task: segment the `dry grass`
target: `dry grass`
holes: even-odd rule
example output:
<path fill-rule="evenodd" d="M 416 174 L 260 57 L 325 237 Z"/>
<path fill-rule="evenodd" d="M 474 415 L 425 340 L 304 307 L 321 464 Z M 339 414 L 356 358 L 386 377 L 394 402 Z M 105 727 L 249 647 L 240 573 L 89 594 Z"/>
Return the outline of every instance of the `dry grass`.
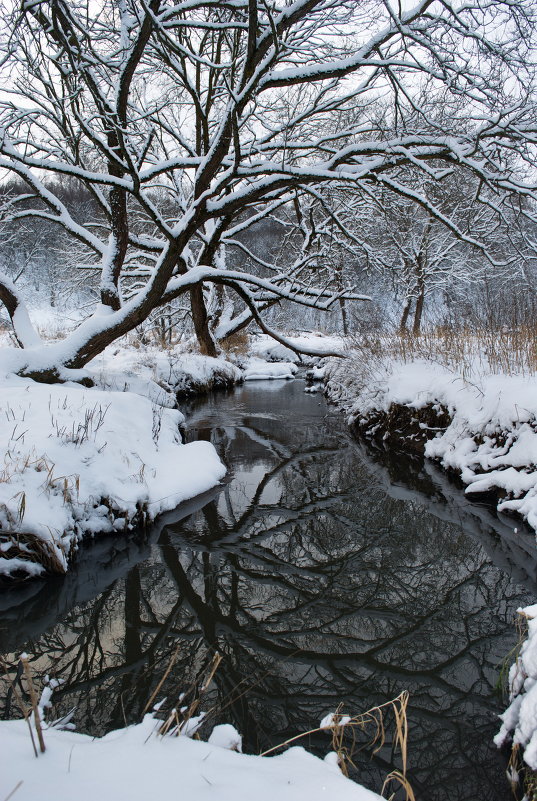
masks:
<path fill-rule="evenodd" d="M 511 328 L 504 327 L 456 328 L 441 326 L 424 332 L 418 336 L 408 334 L 375 332 L 355 335 L 350 338 L 350 346 L 353 360 L 366 364 L 372 359 L 384 359 L 389 358 L 404 362 L 422 359 L 434 362 L 465 375 L 477 372 L 489 372 L 510 375 L 535 375 L 537 371 L 537 332 L 532 326 L 524 325 Z"/>
<path fill-rule="evenodd" d="M 359 734 L 368 733 L 366 747 L 373 747 L 373 755 L 381 750 L 387 742 L 388 717 L 393 717 L 393 741 L 391 745 L 394 753 L 400 751 L 401 769 L 392 771 L 385 779 L 382 794 L 395 783 L 404 789 L 406 801 L 415 801 L 414 793 L 407 776 L 408 758 L 408 730 L 407 711 L 409 696 L 408 691 L 403 691 L 396 698 L 371 708 L 363 713 L 353 716 L 343 714 L 341 707 L 332 715 L 330 724 L 303 732 L 261 753 L 260 756 L 267 756 L 315 733 L 322 732 L 331 734 L 331 748 L 338 756 L 338 761 L 343 774 L 348 776 L 350 766 L 356 769 L 352 756 L 364 747 L 359 741 Z M 179 701 L 167 712 L 159 711 L 164 717 L 157 731 L 161 735 L 177 736 L 186 730 L 189 722 L 198 714 L 223 657 L 217 652 L 207 664 L 193 684 L 179 697 Z M 177 646 L 162 677 L 146 705 L 144 714 L 150 709 L 168 677 L 177 659 L 179 646 Z M 209 708 L 203 719 L 205 723 L 215 714 L 222 711 L 221 707 Z M 393 798 L 396 793 L 392 793 L 388 798 Z"/>
<path fill-rule="evenodd" d="M 201 705 L 222 660 L 222 657 L 217 651 L 210 662 L 194 684 L 185 693 L 181 694 L 179 700 L 168 713 L 158 729 L 158 734 L 177 736 L 187 730 L 189 722 L 199 713 Z M 155 697 L 170 671 L 177 657 L 177 650 L 176 650 L 165 673 L 152 697 Z"/>
<path fill-rule="evenodd" d="M 41 753 L 45 753 L 46 749 L 41 722 L 38 703 L 38 699 L 33 682 L 30 666 L 27 658 L 21 657 L 26 682 L 28 694 L 30 698 L 33 715 L 33 720 L 37 735 Z"/>
<path fill-rule="evenodd" d="M 35 757 L 37 758 L 38 754 L 31 722 L 31 716 L 33 712 L 41 753 L 46 751 L 39 714 L 37 697 L 35 691 L 31 674 L 31 670 L 27 658 L 20 658 L 15 679 L 11 678 L 8 666 L 0 656 L 0 661 L 5 675 L 5 679 L 9 685 L 9 695 L 13 696 L 28 726 L 31 741 Z M 21 680 L 23 674 L 27 684 L 27 690 L 31 699 L 31 707 L 28 707 L 24 701 L 17 687 L 17 681 L 22 688 Z"/>
<path fill-rule="evenodd" d="M 247 356 L 249 349 L 249 336 L 245 329 L 235 333 L 221 340 L 219 344 L 225 354 L 232 354 L 236 356 Z"/>
<path fill-rule="evenodd" d="M 393 750 L 399 749 L 401 757 L 401 770 L 394 770 L 385 779 L 382 794 L 393 781 L 399 783 L 405 792 L 407 801 L 415 801 L 415 797 L 407 776 L 408 736 L 407 709 L 409 694 L 404 690 L 399 696 L 385 703 L 371 708 L 365 712 L 354 716 L 342 715 L 341 707 L 332 717 L 330 726 L 317 727 L 295 736 L 263 752 L 260 756 L 266 756 L 314 733 L 325 731 L 330 732 L 332 739 L 332 750 L 337 754 L 341 770 L 347 776 L 349 766 L 356 768 L 352 757 L 359 746 L 357 734 L 369 731 L 368 747 L 373 747 L 373 754 L 377 753 L 386 743 L 386 715 L 393 713 L 394 725 Z"/>
<path fill-rule="evenodd" d="M 22 529 L 28 502 L 26 492 L 22 490 L 12 496 L 11 501 L 15 501 L 16 509 L 10 504 L 0 503 L 0 513 L 5 522 L 5 527 L 0 522 L 0 559 L 16 559 L 40 565 L 48 572 L 55 574 L 65 574 L 65 564 L 62 556 L 67 555 L 65 545 L 60 536 L 55 537 L 49 528 L 50 538 L 44 539 L 35 533 Z M 80 479 L 78 474 L 67 476 L 54 476 L 54 464 L 45 456 L 36 457 L 34 452 L 23 457 L 11 458 L 0 472 L 0 483 L 9 484 L 29 470 L 44 474 L 41 488 L 44 493 L 61 493 L 64 504 L 71 504 L 79 497 Z"/>
<path fill-rule="evenodd" d="M 41 565 L 48 573 L 60 575 L 65 574 L 66 570 L 65 565 L 59 554 L 63 551 L 61 539 L 44 540 L 30 531 L 8 531 L 0 530 L 0 542 L 2 546 L 0 553 L 0 558 L 7 559 L 12 559 L 16 558 L 22 561 Z"/>

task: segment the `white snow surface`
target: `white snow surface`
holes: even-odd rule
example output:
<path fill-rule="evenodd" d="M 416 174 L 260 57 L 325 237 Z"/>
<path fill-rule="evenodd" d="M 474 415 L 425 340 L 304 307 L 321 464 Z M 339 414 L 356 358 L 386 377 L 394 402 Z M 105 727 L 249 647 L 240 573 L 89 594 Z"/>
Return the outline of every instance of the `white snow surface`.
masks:
<path fill-rule="evenodd" d="M 238 752 L 242 752 L 242 737 L 231 724 L 221 724 L 214 727 L 211 734 L 208 739 L 209 744 L 214 745 L 231 750 L 234 750 Z"/>
<path fill-rule="evenodd" d="M 520 614 L 527 618 L 528 626 L 528 633 L 517 658 L 511 666 L 509 674 L 510 705 L 500 717 L 502 721 L 501 727 L 493 742 L 499 747 L 510 741 L 515 745 L 519 745 L 525 762 L 533 769 L 537 771 L 537 604 L 519 610 Z"/>
<path fill-rule="evenodd" d="M 243 377 L 245 381 L 254 380 L 292 379 L 298 369 L 294 363 L 290 362 L 269 362 L 259 358 L 254 357 L 250 357 L 246 362 L 243 368 Z"/>
<path fill-rule="evenodd" d="M 211 443 L 204 442 L 181 445 L 179 427 L 184 418 L 179 411 L 163 407 L 138 394 L 87 389 L 77 385 L 45 385 L 17 378 L 5 380 L 0 388 L 0 418 L 4 435 L 0 443 L 0 529 L 4 532 L 2 548 L 6 556 L 11 539 L 17 540 L 20 532 L 28 532 L 44 541 L 63 569 L 67 569 L 71 550 L 83 535 L 129 529 L 129 522 L 143 505 L 149 519 L 214 486 L 226 473 Z M 15 559 L 0 558 L 0 572 L 7 574 L 22 568 L 33 575 L 41 571 L 37 565 L 22 561 L 20 552 Z"/>
<path fill-rule="evenodd" d="M 328 375 L 328 393 L 348 410 L 351 421 L 364 417 L 376 410 L 387 411 L 393 403 L 417 409 L 441 405 L 447 408 L 452 420 L 446 431 L 438 434 L 425 445 L 425 456 L 436 459 L 446 468 L 456 469 L 467 486 L 466 492 L 476 493 L 498 488 L 505 490 L 506 498 L 498 503 L 498 510 L 518 512 L 537 531 L 537 376 L 513 376 L 481 373 L 464 377 L 437 363 L 419 360 L 405 363 L 385 360 L 380 362 L 374 375 L 353 376 L 348 365 L 331 365 Z"/>
<path fill-rule="evenodd" d="M 170 349 L 164 349 L 154 346 L 146 346 L 139 348 L 117 344 L 111 346 L 88 364 L 88 371 L 95 382 L 102 388 L 134 392 L 150 397 L 159 404 L 171 406 L 175 405 L 175 392 L 201 392 L 209 390 L 221 379 L 230 385 L 242 381 L 242 374 L 239 368 L 223 358 L 213 358 L 186 351 L 180 345 Z"/>
<path fill-rule="evenodd" d="M 320 357 L 329 352 L 343 353 L 346 349 L 346 342 L 343 337 L 336 335 L 327 335 L 320 333 L 302 332 L 298 334 L 286 334 L 286 339 L 298 348 L 314 349 L 318 351 Z M 260 334 L 251 338 L 250 351 L 252 355 L 267 361 L 276 361 L 299 362 L 301 358 L 295 352 L 276 341 L 271 336 Z"/>
<path fill-rule="evenodd" d="M 4 798 L 14 791 L 16 801 L 96 801 L 123 801 L 146 801 L 150 798 L 181 798 L 201 801 L 289 801 L 380 801 L 380 796 L 345 778 L 337 766 L 334 753 L 323 761 L 299 747 L 294 747 L 277 756 L 265 757 L 241 754 L 213 742 L 206 743 L 184 737 L 161 737 L 155 733 L 155 719 L 147 714 L 142 723 L 112 732 L 100 738 L 49 728 L 44 732 L 47 751 L 36 759 L 33 752 L 27 725 L 24 721 L 0 722 L 0 752 L 2 756 L 2 770 L 0 774 L 0 797 Z"/>

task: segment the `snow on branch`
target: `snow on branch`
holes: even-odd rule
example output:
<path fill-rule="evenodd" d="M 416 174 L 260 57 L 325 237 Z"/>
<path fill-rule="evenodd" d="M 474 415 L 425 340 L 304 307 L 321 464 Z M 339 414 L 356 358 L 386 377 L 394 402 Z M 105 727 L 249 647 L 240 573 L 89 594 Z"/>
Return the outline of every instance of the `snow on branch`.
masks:
<path fill-rule="evenodd" d="M 1 211 L 10 227 L 32 219 L 60 227 L 66 260 L 101 274 L 94 314 L 60 347 L 51 346 L 49 358 L 77 368 L 173 298 L 189 292 L 194 329 L 208 354 L 215 344 L 203 285 L 224 287 L 237 296 L 236 317 L 262 322 L 259 311 L 279 299 L 326 310 L 337 300 L 366 298 L 354 284 L 358 271 L 375 259 L 373 244 L 355 222 L 375 206 L 387 214 L 399 197 L 437 222 L 468 247 L 488 251 L 480 232 L 504 221 L 521 197 L 524 215 L 537 199 L 535 144 L 537 140 L 534 51 L 536 24 L 532 0 L 420 2 L 407 10 L 373 0 L 275 0 L 187 0 L 165 5 L 161 0 L 109 2 L 42 0 L 13 8 L 0 35 L 0 66 L 10 81 L 0 105 L 0 171 L 12 181 Z M 447 210 L 442 190 L 460 175 L 471 176 L 476 187 L 467 218 Z M 449 238 L 431 261 L 438 275 L 458 251 Z M 279 245 L 269 252 L 256 247 L 255 238 L 268 227 Z M 4 283 L 3 303 L 22 310 L 21 302 Z M 18 333 L 25 348 L 33 337 Z M 474 210 L 486 208 L 487 224 Z M 64 187 L 76 187 L 77 201 Z"/>

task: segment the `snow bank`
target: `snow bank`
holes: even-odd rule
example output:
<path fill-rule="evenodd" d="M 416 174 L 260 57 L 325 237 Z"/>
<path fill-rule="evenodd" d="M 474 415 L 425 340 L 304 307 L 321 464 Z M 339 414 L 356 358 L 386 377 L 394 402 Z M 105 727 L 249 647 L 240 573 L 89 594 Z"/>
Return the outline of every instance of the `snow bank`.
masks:
<path fill-rule="evenodd" d="M 5 382 L 0 391 L 0 417 L 5 434 L 0 445 L 0 573 L 7 574 L 20 571 L 35 575 L 47 568 L 56 572 L 65 572 L 71 553 L 83 535 L 127 529 L 149 519 L 214 486 L 226 473 L 211 443 L 199 442 L 183 445 L 180 440 L 180 424 L 185 420 L 179 411 L 162 407 L 137 394 L 84 389 L 78 385 L 45 385 L 14 378 Z"/>
<path fill-rule="evenodd" d="M 509 673 L 509 706 L 501 716 L 502 725 L 494 741 L 499 748 L 509 742 L 520 747 L 523 760 L 532 770 L 537 770 L 537 605 L 524 608 L 517 611 L 527 619 L 528 627 L 527 637 L 522 646 L 519 655 L 511 667 Z"/>
<path fill-rule="evenodd" d="M 112 732 L 100 739 L 50 728 L 45 731 L 46 752 L 35 759 L 25 721 L 0 722 L 0 752 L 2 756 L 2 770 L 0 774 L 0 797 L 4 798 L 14 791 L 17 801 L 96 801 L 116 801 L 127 798 L 131 801 L 145 801 L 149 798 L 186 798 L 198 801 L 272 801 L 276 798 L 280 801 L 380 801 L 380 797 L 344 777 L 334 762 L 333 753 L 324 762 L 299 747 L 292 748 L 277 757 L 262 757 L 241 754 L 220 746 L 226 739 L 215 735 L 213 742 L 194 741 L 186 737 L 161 737 L 154 732 L 155 720 L 148 714 L 141 724 Z"/>
<path fill-rule="evenodd" d="M 79 384 L 43 385 L 13 375 L 26 354 L 18 348 L 2 348 L 0 363 L 0 416 L 5 434 L 0 445 L 0 575 L 38 575 L 46 571 L 64 573 L 82 536 L 132 528 L 213 487 L 226 473 L 212 446 L 204 441 L 183 446 L 180 441 L 181 413 L 174 408 L 178 397 L 231 386 L 245 379 L 292 378 L 298 368 L 292 363 L 269 363 L 257 358 L 250 359 L 243 370 L 223 358 L 214 359 L 185 351 L 181 346 L 165 350 L 153 346 L 135 347 L 124 342 L 107 348 L 78 375 L 91 379 L 95 386 L 84 390 Z"/>
<path fill-rule="evenodd" d="M 0 445 L 0 575 L 38 575 L 44 572 L 66 572 L 73 552 L 83 536 L 131 528 L 177 506 L 181 502 L 213 487 L 226 473 L 210 443 L 180 444 L 180 427 L 184 418 L 175 408 L 178 397 L 231 386 L 243 380 L 292 378 L 298 370 L 293 361 L 269 362 L 253 355 L 239 367 L 224 358 L 215 359 L 188 352 L 182 344 L 166 350 L 151 345 L 137 346 L 125 339 L 105 350 L 81 371 L 64 371 L 64 378 L 91 380 L 94 385 L 90 390 L 73 383 L 43 385 L 16 376 L 30 354 L 39 367 L 39 353 L 5 346 L 0 352 L 0 416 L 5 434 Z M 339 338 L 308 335 L 294 338 L 295 344 L 314 345 L 325 351 L 342 344 Z M 49 318 L 42 318 L 48 336 L 57 333 Z M 265 339 L 265 349 L 268 354 L 273 341 Z"/>
<path fill-rule="evenodd" d="M 252 357 L 247 360 L 243 367 L 243 377 L 245 381 L 252 380 L 293 379 L 298 369 L 293 362 L 268 362 L 260 358 Z"/>
<path fill-rule="evenodd" d="M 344 338 L 336 335 L 324 335 L 320 333 L 311 333 L 305 332 L 297 335 L 286 335 L 286 339 L 298 348 L 316 349 L 321 357 L 324 353 L 344 352 L 346 348 L 346 342 Z M 286 361 L 295 363 L 301 360 L 298 354 L 266 335 L 258 335 L 251 338 L 250 351 L 252 355 L 267 361 Z"/>
<path fill-rule="evenodd" d="M 242 380 L 242 374 L 239 368 L 223 358 L 213 358 L 185 351 L 181 346 L 165 350 L 154 346 L 146 346 L 139 348 L 115 345 L 110 347 L 87 365 L 92 378 L 101 388 L 132 391 L 151 397 L 158 403 L 174 404 L 177 395 L 191 395 L 205 392 L 221 387 L 230 387 Z"/>
<path fill-rule="evenodd" d="M 439 413 L 446 410 L 450 423 L 436 428 L 423 422 L 418 423 L 426 440 L 424 451 L 426 456 L 438 460 L 443 467 L 457 471 L 466 485 L 466 493 L 482 493 L 492 490 L 499 491 L 498 511 L 518 512 L 537 531 L 537 377 L 510 376 L 486 374 L 463 377 L 436 363 L 426 361 L 390 362 L 380 360 L 373 375 L 353 375 L 347 364 L 345 373 L 340 365 L 332 365 L 328 377 L 328 393 L 349 411 L 349 422 L 361 424 L 378 412 L 389 413 L 394 406 L 416 411 L 430 409 Z"/>

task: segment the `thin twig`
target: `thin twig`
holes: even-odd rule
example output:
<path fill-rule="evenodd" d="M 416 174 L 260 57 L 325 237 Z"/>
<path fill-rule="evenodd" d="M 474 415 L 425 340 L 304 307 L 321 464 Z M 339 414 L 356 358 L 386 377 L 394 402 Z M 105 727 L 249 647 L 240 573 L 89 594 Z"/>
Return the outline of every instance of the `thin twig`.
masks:
<path fill-rule="evenodd" d="M 18 705 L 28 726 L 31 740 L 35 756 L 37 759 L 38 755 L 30 719 L 30 714 L 19 693 L 14 682 L 10 678 L 7 666 L 3 659 L 0 656 L 0 660 L 8 681 L 9 682 Z"/>
<path fill-rule="evenodd" d="M 33 684 L 30 667 L 27 658 L 21 658 L 27 683 L 34 716 L 34 722 L 40 747 L 41 753 L 45 753 L 46 749 L 41 724 L 39 712 L 37 695 Z"/>

